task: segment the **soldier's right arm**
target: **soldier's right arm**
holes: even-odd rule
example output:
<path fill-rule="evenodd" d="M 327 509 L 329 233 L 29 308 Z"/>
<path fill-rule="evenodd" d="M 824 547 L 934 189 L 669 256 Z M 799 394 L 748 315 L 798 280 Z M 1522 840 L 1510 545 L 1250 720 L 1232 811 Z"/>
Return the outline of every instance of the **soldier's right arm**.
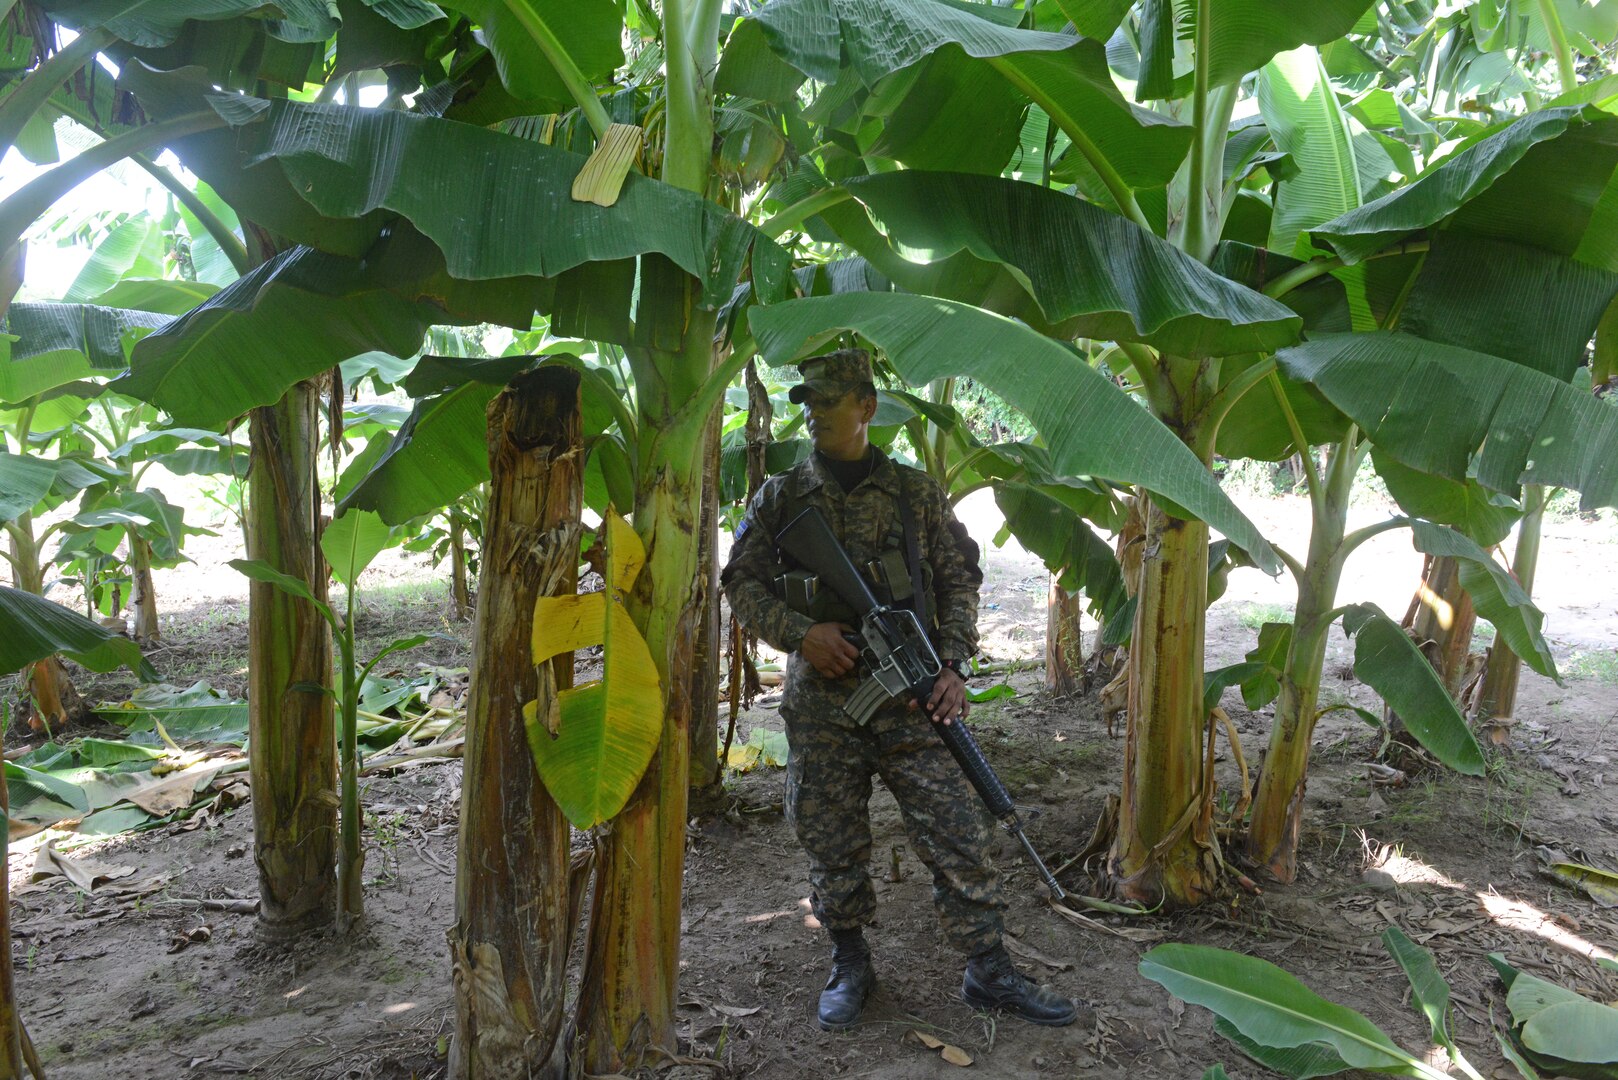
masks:
<path fill-rule="evenodd" d="M 721 574 L 722 586 L 734 614 L 747 629 L 783 653 L 798 651 L 807 632 L 814 623 L 809 616 L 794 611 L 774 592 L 773 581 L 784 571 L 777 554 L 773 537 L 780 527 L 780 484 L 779 480 L 766 482 L 750 501 L 737 530 L 728 561 Z"/>

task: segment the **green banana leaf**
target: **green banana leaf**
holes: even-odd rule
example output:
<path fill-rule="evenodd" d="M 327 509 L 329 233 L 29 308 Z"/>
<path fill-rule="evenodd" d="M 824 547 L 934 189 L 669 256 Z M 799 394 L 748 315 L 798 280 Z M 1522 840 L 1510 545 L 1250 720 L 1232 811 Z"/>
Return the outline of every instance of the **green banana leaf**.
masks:
<path fill-rule="evenodd" d="M 1298 169 L 1277 185 L 1268 248 L 1279 253 L 1307 256 L 1309 246 L 1302 234 L 1360 205 L 1359 177 L 1354 142 L 1335 90 L 1315 48 L 1307 46 L 1277 55 L 1258 73 L 1257 94 L 1260 110 L 1278 149 L 1290 155 Z"/>
<path fill-rule="evenodd" d="M 321 531 L 320 545 L 334 576 L 352 589 L 357 578 L 378 554 L 397 539 L 393 530 L 373 511 L 350 509 L 338 515 Z"/>
<path fill-rule="evenodd" d="M 1532 234 L 1525 234 L 1514 242 L 1485 238 L 1448 228 L 1435 233 L 1400 315 L 1399 330 L 1420 337 L 1506 358 L 1568 383 L 1584 362 L 1586 351 L 1604 312 L 1618 294 L 1618 271 L 1597 268 L 1579 260 L 1535 246 Z"/>
<path fill-rule="evenodd" d="M 1024 412 L 1046 438 L 1054 467 L 1059 473 L 1136 484 L 1169 498 L 1226 535 L 1271 574 L 1279 571 L 1279 560 L 1253 524 L 1231 503 L 1208 470 L 1171 432 L 1070 349 L 1023 326 L 972 307 L 930 297 L 895 294 L 850 293 L 836 296 L 807 298 L 750 309 L 750 323 L 762 356 L 769 363 L 781 366 L 845 329 L 856 330 L 882 350 L 901 376 L 913 386 L 954 375 L 969 375 Z"/>
<path fill-rule="evenodd" d="M 1188 152 L 1191 128 L 1126 102 L 1110 76 L 1101 42 L 1009 26 L 1019 13 L 987 5 L 954 5 L 935 0 L 877 0 L 859 5 L 832 0 L 778 0 L 754 13 L 770 48 L 795 69 L 829 84 L 838 79 L 845 55 L 851 71 L 868 87 L 937 53 L 961 50 L 963 73 L 992 66 L 1007 81 L 1038 102 L 1064 130 L 1081 132 L 1129 185 L 1140 187 L 1160 186 L 1170 179 Z M 954 158 L 978 152 L 981 132 L 962 126 L 970 122 L 968 113 L 946 109 L 945 147 L 931 151 Z M 910 107 L 923 110 L 929 103 L 926 84 L 910 90 L 917 98 Z"/>
<path fill-rule="evenodd" d="M 138 46 L 157 47 L 168 45 L 179 38 L 187 23 L 231 20 L 248 15 L 258 16 L 269 33 L 288 42 L 305 42 L 328 39 L 339 26 L 329 6 L 320 0 L 275 0 L 274 4 L 263 0 L 51 0 L 41 5 L 55 22 L 81 32 L 102 26 L 122 40 Z"/>
<path fill-rule="evenodd" d="M 1597 1003 L 1561 986 L 1514 969 L 1499 953 L 1488 956 L 1507 988 L 1507 1006 L 1513 1020 L 1512 1041 L 1531 1065 L 1548 1075 L 1575 1077 L 1581 1080 L 1614 1080 L 1618 1075 L 1618 1009 Z"/>
<path fill-rule="evenodd" d="M 716 308 L 728 298 L 748 265 L 764 299 L 780 295 L 786 286 L 789 256 L 752 226 L 698 195 L 636 174 L 628 175 L 616 204 L 607 208 L 571 198 L 571 184 L 587 159 L 581 155 L 492 130 L 400 111 L 278 101 L 248 116 L 233 99 L 240 136 L 256 149 L 248 166 L 275 161 L 304 198 L 323 216 L 357 219 L 383 208 L 403 216 L 442 249 L 449 273 L 457 279 L 476 280 L 534 275 L 551 278 L 588 263 L 613 262 L 656 251 L 702 282 L 704 303 Z M 468 229 L 467 206 L 479 206 L 481 227 Z M 482 163 L 478 169 L 465 168 L 467 160 Z"/>
<path fill-rule="evenodd" d="M 1428 1021 L 1433 1041 L 1445 1047 L 1453 1061 L 1459 1054 L 1449 1031 L 1450 988 L 1435 964 L 1432 955 L 1418 946 L 1398 927 L 1390 925 L 1381 935 L 1382 942 L 1404 972 L 1411 985 L 1413 1000 Z"/>
<path fill-rule="evenodd" d="M 1408 516 L 1450 526 L 1482 547 L 1492 547 L 1505 539 L 1522 515 L 1521 508 L 1509 497 L 1486 489 L 1471 478 L 1459 481 L 1408 468 L 1379 448 L 1372 447 L 1372 460 L 1375 470 L 1399 506 Z"/>
<path fill-rule="evenodd" d="M 91 305 L 23 302 L 10 305 L 5 330 L 16 339 L 9 341 L 0 333 L 0 402 L 20 402 L 77 380 L 120 372 L 127 366 L 126 345 L 141 335 L 166 326 L 173 320 L 168 316 L 141 311 Z"/>
<path fill-rule="evenodd" d="M 125 278 L 90 300 L 92 304 L 100 307 L 129 309 L 169 316 L 182 315 L 219 292 L 220 285 L 201 280 Z M 197 244 L 202 240 L 193 239 L 193 261 L 195 262 Z M 232 268 L 228 280 L 234 280 L 237 275 Z"/>
<path fill-rule="evenodd" d="M 1004 265 L 1039 304 L 1046 319 L 1087 337 L 1148 343 L 1175 354 L 1190 356 L 1272 351 L 1296 339 L 1302 320 L 1288 308 L 1216 274 L 1146 230 L 1083 201 L 1030 183 L 994 178 L 910 170 L 851 179 L 844 185 L 865 205 L 900 250 L 930 261 L 968 251 L 975 259 Z"/>
<path fill-rule="evenodd" d="M 1551 649 L 1541 632 L 1544 616 L 1510 572 L 1474 541 L 1455 530 L 1415 520 L 1411 524 L 1416 548 L 1428 555 L 1453 557 L 1460 560 L 1459 572 L 1462 586 L 1472 599 L 1478 614 L 1494 625 L 1505 643 L 1536 672 L 1561 684 Z"/>
<path fill-rule="evenodd" d="M 1521 482 L 1568 487 L 1580 492 L 1584 510 L 1618 504 L 1618 413 L 1568 384 L 1509 360 L 1390 332 L 1319 336 L 1276 354 L 1283 371 L 1312 385 L 1363 429 L 1371 441 L 1405 466 L 1463 481 L 1476 454 L 1476 480 L 1493 490 L 1513 492 Z"/>
<path fill-rule="evenodd" d="M 44 598 L 7 586 L 0 586 L 0 626 L 6 629 L 0 636 L 0 672 L 10 674 L 40 659 L 60 653 L 93 671 L 105 672 L 126 666 L 144 680 L 156 680 L 159 674 L 142 655 L 136 643 Z"/>
<path fill-rule="evenodd" d="M 1421 1071 L 1419 1063 L 1360 1013 L 1321 998 L 1289 973 L 1261 959 L 1209 947 L 1183 944 L 1165 944 L 1155 947 L 1140 960 L 1140 973 L 1183 1000 L 1210 1009 L 1242 1035 L 1261 1047 L 1282 1048 L 1302 1047 L 1330 1049 L 1349 1067 L 1406 1075 L 1432 1075 Z"/>
<path fill-rule="evenodd" d="M 51 490 L 57 479 L 57 468 L 55 462 L 28 455 L 17 455 L 0 448 L 0 523 L 9 522 L 34 509 Z"/>
<path fill-rule="evenodd" d="M 608 81 L 623 61 L 622 47 L 623 17 L 618 5 L 609 0 L 444 0 L 444 6 L 470 16 L 482 29 L 486 45 L 494 57 L 501 80 L 514 97 L 557 104 L 559 112 L 573 106 L 573 98 L 556 67 L 547 56 L 547 48 L 553 48 L 588 81 Z"/>
<path fill-rule="evenodd" d="M 995 501 L 1005 518 L 1006 527 L 1023 547 L 1039 556 L 1069 594 L 1084 590 L 1098 619 L 1114 618 L 1128 598 L 1120 567 L 1112 549 L 1072 508 L 1031 484 L 1002 481 L 994 484 Z"/>
<path fill-rule="evenodd" d="M 1359 679 L 1372 687 L 1401 718 L 1416 740 L 1446 766 L 1467 775 L 1483 775 L 1484 767 L 1483 755 L 1467 723 L 1433 669 L 1402 628 L 1372 603 L 1346 607 L 1343 616 L 1344 631 L 1355 639 L 1354 671 Z"/>
<path fill-rule="evenodd" d="M 1371 0 L 1313 0 L 1303 4 L 1282 0 L 1207 0 L 1209 24 L 1207 34 L 1210 47 L 1206 62 L 1211 87 L 1238 82 L 1250 72 L 1263 67 L 1271 58 L 1304 45 L 1321 45 L 1344 36 L 1371 5 Z"/>
<path fill-rule="evenodd" d="M 1608 185 L 1618 161 L 1618 117 L 1589 106 L 1536 110 L 1449 157 L 1410 184 L 1313 229 L 1314 239 L 1328 243 L 1348 264 L 1358 262 L 1405 237 L 1449 220 L 1449 228 L 1512 242 L 1528 239 L 1535 245 L 1603 269 L 1618 270 L 1618 231 L 1611 227 L 1612 214 L 1618 213 L 1618 188 Z"/>
<path fill-rule="evenodd" d="M 277 256 L 135 347 L 129 373 L 114 384 L 116 392 L 151 402 L 168 412 L 179 425 L 215 427 L 254 407 L 278 401 L 288 387 L 354 356 L 375 349 L 406 357 L 418 350 L 427 327 L 433 324 L 495 322 L 527 329 L 543 283 L 528 278 L 485 283 L 457 281 L 446 276 L 435 247 L 407 229 L 384 238 L 364 262 L 301 247 Z"/>
<path fill-rule="evenodd" d="M 394 435 L 382 455 L 342 499 L 337 508 L 341 515 L 355 510 L 374 511 L 390 526 L 442 508 L 489 478 L 486 409 L 504 384 L 470 381 L 454 389 L 415 401 L 409 418 Z"/>
<path fill-rule="evenodd" d="M 85 303 L 109 289 L 125 277 L 162 277 L 165 249 L 162 227 L 147 212 L 141 212 L 115 227 L 94 249 L 91 255 L 62 297 L 65 303 Z"/>

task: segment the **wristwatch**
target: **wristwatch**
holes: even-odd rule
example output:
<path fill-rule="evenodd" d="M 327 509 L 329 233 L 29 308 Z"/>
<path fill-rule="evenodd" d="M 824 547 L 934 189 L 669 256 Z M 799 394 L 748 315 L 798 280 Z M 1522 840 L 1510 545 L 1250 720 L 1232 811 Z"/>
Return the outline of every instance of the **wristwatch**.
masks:
<path fill-rule="evenodd" d="M 964 678 L 963 661 L 956 659 L 945 659 L 941 661 L 941 667 L 952 671 L 958 675 Z"/>

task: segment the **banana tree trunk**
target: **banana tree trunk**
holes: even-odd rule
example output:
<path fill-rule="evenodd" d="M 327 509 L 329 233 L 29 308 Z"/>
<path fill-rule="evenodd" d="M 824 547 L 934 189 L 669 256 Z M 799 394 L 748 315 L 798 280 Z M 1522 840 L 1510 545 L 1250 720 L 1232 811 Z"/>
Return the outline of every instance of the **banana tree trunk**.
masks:
<path fill-rule="evenodd" d="M 1202 699 L 1209 530 L 1204 522 L 1173 517 L 1144 493 L 1138 500 L 1143 525 L 1137 602 L 1129 660 L 1127 734 L 1118 826 L 1107 862 L 1114 892 L 1119 897 L 1172 908 L 1193 906 L 1213 896 L 1218 883 L 1220 859 L 1213 823 L 1212 748 L 1204 741 L 1209 729 Z M 1206 464 L 1212 460 L 1212 431 L 1202 430 L 1197 422 L 1217 383 L 1217 362 L 1165 358 L 1155 373 L 1153 409 Z"/>
<path fill-rule="evenodd" d="M 249 656 L 250 773 L 260 891 L 260 931 L 270 937 L 292 937 L 332 921 L 336 897 L 335 866 L 338 797 L 333 703 L 329 696 L 305 687 L 329 687 L 332 679 L 332 642 L 328 625 L 313 606 L 265 583 L 250 583 Z M 246 526 L 248 555 L 300 580 L 324 601 L 328 574 L 318 544 L 320 493 L 316 477 L 320 388 L 307 381 L 294 386 L 277 405 L 255 408 L 250 415 L 251 464 Z"/>
<path fill-rule="evenodd" d="M 694 800 L 709 801 L 720 791 L 721 770 L 717 752 L 718 736 L 718 696 L 723 630 L 717 549 L 718 535 L 720 438 L 720 412 L 716 409 L 708 424 L 703 455 L 704 466 L 699 543 L 699 594 L 698 621 L 691 673 L 692 722 L 691 727 L 690 781 Z"/>
<path fill-rule="evenodd" d="M 1050 580 L 1047 605 L 1047 627 L 1045 645 L 1045 682 L 1048 691 L 1062 698 L 1078 693 L 1083 660 L 1081 622 L 1082 604 L 1080 593 L 1068 595 L 1054 575 Z"/>
<path fill-rule="evenodd" d="M 599 851 L 584 974 L 578 1008 L 584 1071 L 597 1074 L 628 1071 L 653 1046 L 672 1051 L 676 1045 L 675 1016 L 692 711 L 690 674 L 698 615 L 699 534 L 707 418 L 681 417 L 677 412 L 712 368 L 713 312 L 690 307 L 685 352 L 657 356 L 659 377 L 637 378 L 639 429 L 637 496 L 633 521 L 645 544 L 648 558 L 628 606 L 659 668 L 666 697 L 665 718 L 659 747 L 639 786 L 602 841 Z"/>
<path fill-rule="evenodd" d="M 1348 552 L 1344 548 L 1349 497 L 1360 456 L 1352 441 L 1334 446 L 1319 491 L 1311 491 L 1313 517 L 1309 550 L 1298 588 L 1291 642 L 1284 662 L 1269 745 L 1255 791 L 1251 822 L 1246 840 L 1249 857 L 1281 882 L 1294 881 L 1312 737 L 1318 714 L 1320 683 L 1341 575 Z"/>
<path fill-rule="evenodd" d="M 1470 597 L 1461 586 L 1458 560 L 1451 556 L 1438 556 L 1430 560 L 1414 604 L 1417 611 L 1411 626 L 1416 639 L 1451 695 L 1456 696 L 1460 693 L 1467 671 L 1476 613 Z"/>
<path fill-rule="evenodd" d="M 573 685 L 572 654 L 564 654 L 536 668 L 531 658 L 531 624 L 536 598 L 575 592 L 582 496 L 579 376 L 559 366 L 518 377 L 489 405 L 488 446 L 491 473 L 484 534 L 486 549 L 474 635 L 456 885 L 456 924 L 449 932 L 457 1010 L 450 1076 L 467 1080 L 564 1076 L 566 1039 L 560 1038 L 564 1019 L 565 971 L 577 913 L 569 895 L 569 825 L 541 782 L 528 746 L 522 707 L 537 700 L 541 716 L 556 693 Z"/>
<path fill-rule="evenodd" d="M 130 626 L 132 638 L 143 643 L 157 642 L 160 637 L 157 606 L 152 577 L 152 552 L 150 544 L 138 535 L 134 530 L 130 530 L 128 538 L 131 568 Z"/>
<path fill-rule="evenodd" d="M 451 562 L 451 579 L 453 614 L 454 619 L 459 622 L 471 617 L 472 611 L 468 582 L 464 527 L 458 516 L 452 514 L 450 522 Z"/>
<path fill-rule="evenodd" d="M 1486 670 L 1474 719 L 1481 722 L 1496 718 L 1514 716 L 1522 661 L 1504 640 L 1497 636 L 1489 653 Z M 1531 596 L 1536 575 L 1546 501 L 1546 490 L 1540 485 L 1525 486 L 1524 497 L 1529 507 L 1519 526 L 1518 542 L 1513 556 L 1512 571 L 1525 592 Z"/>

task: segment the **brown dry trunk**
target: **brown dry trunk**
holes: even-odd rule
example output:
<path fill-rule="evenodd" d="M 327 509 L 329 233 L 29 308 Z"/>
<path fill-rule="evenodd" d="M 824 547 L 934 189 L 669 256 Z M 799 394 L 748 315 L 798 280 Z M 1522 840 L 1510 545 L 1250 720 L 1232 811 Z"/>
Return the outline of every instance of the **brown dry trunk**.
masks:
<path fill-rule="evenodd" d="M 157 604 L 152 577 L 152 552 L 150 544 L 131 531 L 129 537 L 131 572 L 130 621 L 131 636 L 139 643 L 152 643 L 160 639 Z"/>
<path fill-rule="evenodd" d="M 528 744 L 522 707 L 536 701 L 541 715 L 557 693 L 572 686 L 572 654 L 562 654 L 537 668 L 531 658 L 531 625 L 536 598 L 576 592 L 582 494 L 579 375 L 557 366 L 517 377 L 489 406 L 488 448 L 491 471 L 469 693 L 456 890 L 456 925 L 449 931 L 457 1014 L 450 1056 L 451 1076 L 470 1080 L 564 1076 L 567 1040 L 561 1039 L 567 959 L 577 914 L 569 895 L 569 825 L 539 778 Z"/>
<path fill-rule="evenodd" d="M 693 800 L 709 801 L 720 792 L 721 770 L 718 755 L 718 699 L 723 632 L 717 551 L 720 473 L 720 411 L 714 410 L 705 441 L 703 488 L 699 543 L 698 608 L 691 680 L 692 721 L 689 771 Z"/>
<path fill-rule="evenodd" d="M 250 582 L 249 655 L 250 774 L 260 895 L 259 931 L 270 937 L 292 937 L 332 921 L 336 899 L 335 860 L 337 841 L 337 751 L 332 698 L 300 686 L 331 686 L 332 644 L 329 627 L 314 606 L 263 582 Z M 246 526 L 248 555 L 302 582 L 322 601 L 327 597 L 327 572 L 318 544 L 320 494 L 316 472 L 321 388 L 308 380 L 291 388 L 277 405 L 255 408 L 250 415 L 251 464 Z"/>
<path fill-rule="evenodd" d="M 1078 693 L 1083 661 L 1081 623 L 1082 609 L 1081 594 L 1068 595 L 1054 575 L 1049 584 L 1045 649 L 1045 680 L 1047 689 L 1057 696 L 1066 697 Z"/>

